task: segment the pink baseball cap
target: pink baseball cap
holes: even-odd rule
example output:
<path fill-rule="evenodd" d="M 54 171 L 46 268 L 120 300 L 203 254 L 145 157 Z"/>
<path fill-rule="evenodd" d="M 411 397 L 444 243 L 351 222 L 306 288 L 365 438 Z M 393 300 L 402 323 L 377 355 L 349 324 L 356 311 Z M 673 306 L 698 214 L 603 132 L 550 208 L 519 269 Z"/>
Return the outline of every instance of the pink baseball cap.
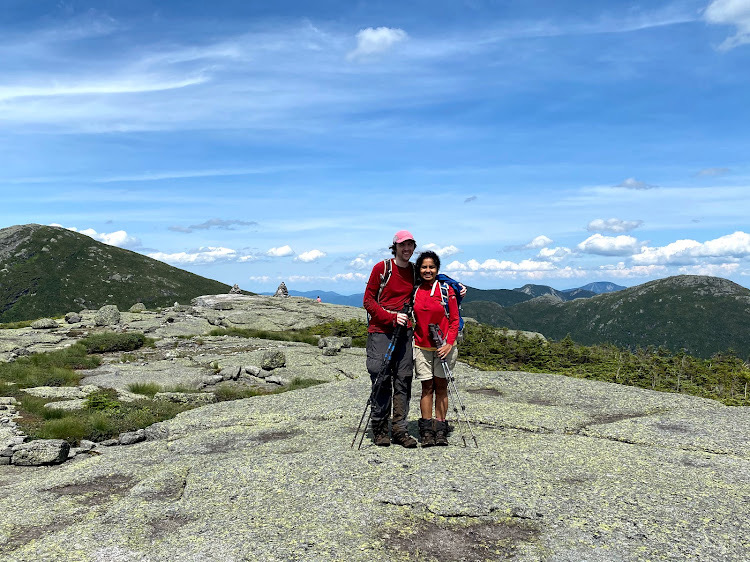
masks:
<path fill-rule="evenodd" d="M 394 244 L 403 242 L 409 240 L 415 241 L 414 237 L 409 231 L 405 230 L 400 230 L 394 235 L 393 240 Z"/>

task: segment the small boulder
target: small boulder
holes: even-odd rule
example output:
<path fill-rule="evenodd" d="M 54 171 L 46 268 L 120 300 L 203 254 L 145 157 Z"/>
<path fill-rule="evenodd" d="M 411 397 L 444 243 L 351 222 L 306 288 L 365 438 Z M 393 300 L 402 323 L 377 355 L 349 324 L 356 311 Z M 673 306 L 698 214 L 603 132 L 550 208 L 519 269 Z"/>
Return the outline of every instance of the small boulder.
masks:
<path fill-rule="evenodd" d="M 283 351 L 277 349 L 275 350 L 268 350 L 263 353 L 261 364 L 262 369 L 270 371 L 276 368 L 284 367 L 286 364 L 286 358 Z"/>
<path fill-rule="evenodd" d="M 81 323 L 82 319 L 82 318 L 80 314 L 75 312 L 68 312 L 65 316 L 65 322 L 69 324 Z"/>
<path fill-rule="evenodd" d="M 273 375 L 265 378 L 265 382 L 270 383 L 276 384 L 282 386 L 288 385 L 290 382 L 289 380 L 283 377 L 277 375 Z"/>
<path fill-rule="evenodd" d="M 243 369 L 239 366 L 230 366 L 222 369 L 218 374 L 225 381 L 233 380 L 237 380 Z"/>
<path fill-rule="evenodd" d="M 57 328 L 58 326 L 57 322 L 53 319 L 49 318 L 43 318 L 32 322 L 31 327 L 34 329 L 48 329 Z"/>
<path fill-rule="evenodd" d="M 146 310 L 146 308 L 145 304 L 144 304 L 140 302 L 136 303 L 130 307 L 129 312 L 134 313 L 138 313 L 142 312 Z"/>
<path fill-rule="evenodd" d="M 58 464 L 64 462 L 68 457 L 70 446 L 67 441 L 60 439 L 41 439 L 15 446 L 11 460 L 11 464 L 21 466 L 39 466 L 53 464 Z"/>
<path fill-rule="evenodd" d="M 95 324 L 98 326 L 108 326 L 120 324 L 120 312 L 116 305 L 105 305 L 98 310 L 95 316 Z"/>
<path fill-rule="evenodd" d="M 208 404 L 216 402 L 216 398 L 213 393 L 205 392 L 194 393 L 172 392 L 159 392 L 155 394 L 154 399 L 172 402 L 181 404 L 200 405 Z"/>
<path fill-rule="evenodd" d="M 120 445 L 128 445 L 140 442 L 146 440 L 146 433 L 144 429 L 138 429 L 138 430 L 130 432 L 121 433 L 118 440 Z"/>

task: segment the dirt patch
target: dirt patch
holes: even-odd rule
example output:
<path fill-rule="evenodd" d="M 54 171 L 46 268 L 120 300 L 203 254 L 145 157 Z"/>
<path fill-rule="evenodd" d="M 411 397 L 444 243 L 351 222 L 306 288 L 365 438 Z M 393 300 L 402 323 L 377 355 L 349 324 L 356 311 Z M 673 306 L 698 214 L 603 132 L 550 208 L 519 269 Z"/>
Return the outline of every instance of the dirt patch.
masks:
<path fill-rule="evenodd" d="M 128 476 L 120 474 L 115 474 L 110 476 L 101 476 L 89 481 L 50 488 L 49 491 L 58 495 L 70 495 L 81 496 L 81 503 L 85 505 L 98 505 L 110 501 L 112 495 L 119 495 L 131 489 L 135 484 L 134 480 Z"/>
<path fill-rule="evenodd" d="M 587 425 L 601 425 L 613 423 L 625 420 L 646 417 L 652 414 L 644 413 L 622 413 L 618 414 L 615 413 L 611 414 L 595 414 Z"/>
<path fill-rule="evenodd" d="M 257 436 L 254 440 L 260 443 L 266 443 L 293 438 L 302 432 L 299 430 L 292 430 L 288 431 L 274 431 L 263 433 Z"/>
<path fill-rule="evenodd" d="M 531 542 L 539 536 L 539 530 L 527 521 L 513 521 L 486 522 L 468 525 L 442 525 L 422 520 L 413 532 L 404 534 L 392 531 L 381 535 L 386 544 L 400 552 L 406 553 L 418 559 L 433 560 L 444 562 L 461 561 L 474 562 L 512 558 L 521 544 Z"/>
<path fill-rule="evenodd" d="M 157 520 L 154 520 L 149 523 L 152 539 L 158 539 L 168 535 L 172 534 L 179 529 L 189 523 L 196 520 L 195 518 L 184 515 L 176 514 L 169 514 Z"/>
<path fill-rule="evenodd" d="M 467 389 L 467 393 L 476 394 L 494 397 L 503 396 L 504 394 L 503 392 L 493 388 L 481 388 L 477 389 Z"/>
<path fill-rule="evenodd" d="M 691 428 L 687 424 L 679 423 L 657 423 L 656 426 L 659 429 L 670 432 L 675 433 L 683 434 L 687 434 L 691 433 Z"/>
<path fill-rule="evenodd" d="M 522 401 L 532 405 L 547 406 L 559 406 L 560 404 L 553 400 L 545 398 L 539 397 L 531 397 Z"/>
<path fill-rule="evenodd" d="M 13 527 L 9 539 L 3 543 L 0 543 L 0 554 L 8 554 L 21 547 L 37 539 L 48 535 L 63 529 L 73 522 L 63 520 L 53 522 L 40 526 L 17 526 Z"/>

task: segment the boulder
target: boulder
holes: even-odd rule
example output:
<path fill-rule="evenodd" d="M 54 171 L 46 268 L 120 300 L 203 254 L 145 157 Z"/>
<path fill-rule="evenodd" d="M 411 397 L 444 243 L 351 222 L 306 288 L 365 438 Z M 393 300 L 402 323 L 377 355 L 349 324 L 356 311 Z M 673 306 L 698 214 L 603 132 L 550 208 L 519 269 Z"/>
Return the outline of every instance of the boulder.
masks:
<path fill-rule="evenodd" d="M 31 327 L 34 329 L 50 329 L 58 327 L 57 323 L 54 319 L 48 318 L 43 318 L 32 322 Z"/>
<path fill-rule="evenodd" d="M 119 310 L 116 305 L 105 305 L 96 312 L 95 319 L 95 324 L 98 326 L 110 326 L 119 324 L 121 315 Z"/>
<path fill-rule="evenodd" d="M 144 304 L 140 302 L 136 303 L 130 307 L 129 312 L 134 313 L 138 313 L 142 312 L 146 310 L 146 308 L 145 304 Z"/>
<path fill-rule="evenodd" d="M 221 376 L 221 380 L 226 380 L 224 381 L 233 380 L 237 380 L 243 369 L 242 367 L 238 366 L 230 366 L 222 369 L 217 375 Z"/>
<path fill-rule="evenodd" d="M 261 364 L 262 369 L 270 371 L 276 368 L 284 367 L 286 364 L 286 356 L 282 350 L 277 349 L 275 350 L 268 350 L 263 353 Z"/>
<path fill-rule="evenodd" d="M 82 318 L 80 314 L 75 312 L 68 312 L 65 316 L 65 322 L 69 324 L 81 323 L 82 319 Z"/>
<path fill-rule="evenodd" d="M 118 440 L 120 445 L 128 445 L 140 442 L 146 440 L 146 433 L 144 429 L 138 429 L 138 430 L 130 432 L 121 433 Z"/>
<path fill-rule="evenodd" d="M 13 448 L 13 455 L 11 459 L 11 464 L 22 466 L 39 466 L 53 464 L 58 464 L 64 462 L 68 457 L 70 446 L 67 441 L 60 439 L 52 439 L 46 440 L 42 439 L 29 442 L 18 445 Z"/>

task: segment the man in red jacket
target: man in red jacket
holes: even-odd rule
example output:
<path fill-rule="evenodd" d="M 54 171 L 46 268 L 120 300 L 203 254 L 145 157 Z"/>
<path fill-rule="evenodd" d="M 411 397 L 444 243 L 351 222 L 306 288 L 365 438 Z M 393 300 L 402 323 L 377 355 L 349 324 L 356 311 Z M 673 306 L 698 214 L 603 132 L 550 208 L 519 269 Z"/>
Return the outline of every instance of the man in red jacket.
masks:
<path fill-rule="evenodd" d="M 409 261 L 415 251 L 416 243 L 411 233 L 402 229 L 394 235 L 391 248 L 394 258 L 380 262 L 374 266 L 365 290 L 363 305 L 369 316 L 366 365 L 373 385 L 381 369 L 386 351 L 390 343 L 396 325 L 405 326 L 406 332 L 397 344 L 392 356 L 390 377 L 381 384 L 372 402 L 372 425 L 375 445 L 387 446 L 392 442 L 408 448 L 416 447 L 417 443 L 407 432 L 407 421 L 413 374 L 413 351 L 412 347 L 413 331 L 409 317 L 401 311 L 406 303 L 411 303 L 416 277 L 413 264 Z M 392 408 L 392 430 L 389 438 L 389 419 Z"/>

